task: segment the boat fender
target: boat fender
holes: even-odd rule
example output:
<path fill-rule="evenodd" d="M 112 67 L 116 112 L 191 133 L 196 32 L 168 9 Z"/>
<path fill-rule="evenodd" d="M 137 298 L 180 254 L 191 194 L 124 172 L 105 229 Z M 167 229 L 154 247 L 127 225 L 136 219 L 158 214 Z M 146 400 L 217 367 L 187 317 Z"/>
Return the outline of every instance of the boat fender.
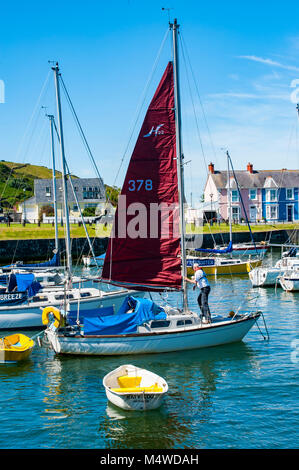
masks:
<path fill-rule="evenodd" d="M 48 325 L 50 322 L 49 315 L 52 314 L 53 314 L 55 320 L 54 321 L 53 326 L 56 328 L 60 327 L 61 317 L 60 311 L 56 308 L 52 306 L 48 306 L 43 309 L 42 316 L 42 322 L 44 325 Z"/>

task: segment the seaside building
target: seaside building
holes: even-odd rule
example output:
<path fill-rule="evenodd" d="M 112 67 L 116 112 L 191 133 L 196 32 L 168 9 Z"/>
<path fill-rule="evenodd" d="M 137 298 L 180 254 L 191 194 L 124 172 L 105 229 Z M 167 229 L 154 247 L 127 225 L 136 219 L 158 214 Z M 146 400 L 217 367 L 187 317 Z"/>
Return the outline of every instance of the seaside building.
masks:
<path fill-rule="evenodd" d="M 247 217 L 252 222 L 293 222 L 299 220 L 299 170 L 254 170 L 253 165 L 248 162 L 246 170 L 236 170 L 235 173 L 240 189 L 240 191 Z M 234 176 L 230 173 L 230 185 L 228 185 L 228 179 L 227 170 L 220 171 L 216 170 L 213 163 L 209 164 L 209 172 L 204 191 L 204 199 L 206 203 L 210 202 L 218 216 L 225 220 L 229 219 L 228 189 L 230 186 L 230 198 L 232 218 L 237 223 L 246 219 L 242 203 Z"/>
<path fill-rule="evenodd" d="M 34 182 L 34 196 L 26 200 L 19 204 L 19 210 L 22 214 L 22 220 L 26 219 L 29 222 L 37 222 L 43 207 L 48 206 L 53 206 L 53 186 L 52 179 L 36 179 Z M 98 178 L 73 178 L 72 181 L 79 205 L 82 212 L 86 208 L 93 207 L 97 208 L 100 205 L 106 203 L 105 189 L 103 181 Z M 70 217 L 76 218 L 80 217 L 79 209 L 70 184 L 68 180 L 67 187 L 69 211 Z M 56 181 L 57 203 L 57 208 L 58 218 L 61 219 L 62 215 L 63 201 L 62 180 L 57 178 Z"/>

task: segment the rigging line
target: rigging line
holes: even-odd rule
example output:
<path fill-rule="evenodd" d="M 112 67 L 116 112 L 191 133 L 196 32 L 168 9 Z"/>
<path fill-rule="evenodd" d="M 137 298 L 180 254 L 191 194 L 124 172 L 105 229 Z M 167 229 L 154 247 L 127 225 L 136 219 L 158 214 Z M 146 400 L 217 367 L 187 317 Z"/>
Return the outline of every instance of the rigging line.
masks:
<path fill-rule="evenodd" d="M 65 159 L 66 168 L 68 173 L 67 175 L 70 183 L 74 198 L 78 208 L 82 221 L 87 240 L 93 257 L 93 259 L 95 259 L 95 255 L 88 232 L 83 216 L 79 203 L 73 184 L 70 170 L 67 162 Z M 60 142 L 60 138 L 56 123 L 54 118 L 53 120 L 54 127 L 58 141 L 59 142 Z M 82 255 L 84 246 L 81 251 L 81 255 Z"/>
<path fill-rule="evenodd" d="M 33 136 L 34 133 L 36 129 L 39 117 L 39 113 L 36 118 L 36 120 L 30 136 L 29 141 L 27 144 L 27 147 L 22 160 L 22 163 L 24 163 L 25 158 L 28 152 L 29 147 L 31 143 Z M 11 178 L 13 171 L 18 168 L 12 165 L 8 176 L 3 187 L 2 192 L 0 197 L 2 198 L 6 190 L 8 184 Z M 38 139 L 40 137 L 39 135 Z M 22 180 L 22 178 L 19 179 Z M 41 135 L 41 130 L 40 133 Z M 18 159 L 17 157 L 16 160 Z"/>
<path fill-rule="evenodd" d="M 16 184 L 14 186 L 15 191 L 15 195 L 11 202 L 12 206 L 16 201 L 18 196 L 17 195 L 17 190 L 20 190 L 25 187 L 24 182 L 26 177 L 26 173 L 23 173 L 23 176 L 20 177 L 15 179 Z M 45 137 L 42 135 L 45 131 L 45 127 L 44 122 L 40 130 L 37 140 L 35 144 L 35 150 L 37 146 L 40 142 L 42 137 Z M 8 183 L 9 177 L 7 181 L 6 179 L 6 186 Z M 19 169 L 12 166 L 12 168 Z M 41 152 L 41 156 L 42 154 L 44 152 Z M 23 199 L 26 200 L 26 199 L 27 198 Z M 11 172 L 10 175 L 11 177 Z"/>
<path fill-rule="evenodd" d="M 126 144 L 125 150 L 121 159 L 120 165 L 115 177 L 113 185 L 114 187 L 118 177 L 124 161 L 134 133 L 142 111 L 144 103 L 145 102 L 148 90 L 153 78 L 153 76 L 157 68 L 158 63 L 163 49 L 167 38 L 169 35 L 169 27 L 164 36 L 155 60 L 151 71 L 149 77 L 145 86 L 137 107 L 137 115 L 132 128 L 127 145 Z"/>
<path fill-rule="evenodd" d="M 191 63 L 187 48 L 183 37 L 181 33 L 181 41 L 186 51 L 186 56 L 188 60 L 191 73 L 194 83 L 201 109 L 202 109 L 203 116 L 205 124 L 207 128 L 208 133 L 210 140 L 210 142 L 215 159 L 217 160 L 217 157 L 213 141 L 208 123 L 206 115 L 202 101 L 200 97 L 199 88 L 198 90 L 197 82 L 195 78 L 195 76 Z"/>
<path fill-rule="evenodd" d="M 251 228 L 247 215 L 247 214 L 243 200 L 239 183 L 237 179 L 229 152 L 227 152 L 227 155 L 232 171 L 237 187 L 243 210 L 246 220 L 249 230 L 252 242 L 255 248 L 257 254 L 256 242 L 255 244 L 255 242 Z M 231 217 L 232 219 L 232 214 Z"/>
<path fill-rule="evenodd" d="M 137 107 L 137 114 L 130 134 L 129 139 L 120 162 L 120 164 L 113 183 L 113 186 L 115 186 L 120 172 L 122 167 L 136 128 L 138 122 L 146 99 L 147 94 L 155 72 L 156 71 L 161 54 L 164 48 L 165 43 L 167 39 L 170 35 L 169 33 L 170 29 L 168 27 L 165 33 L 161 44 L 148 79 L 143 91 L 141 98 Z M 113 242 L 113 226 L 112 231 L 110 237 L 110 250 L 109 257 L 110 255 L 109 273 L 109 277 L 111 280 L 112 270 L 112 264 Z"/>
<path fill-rule="evenodd" d="M 197 117 L 193 98 L 192 93 L 187 66 L 186 60 L 184 52 L 184 48 L 182 47 L 181 47 L 182 53 L 182 55 L 184 62 L 186 74 L 188 86 L 191 101 L 194 115 L 195 119 L 196 127 L 199 140 L 202 153 L 204 161 L 205 167 L 206 173 L 207 171 L 207 165 L 202 141 L 199 129 L 199 126 Z M 183 43 L 181 40 L 181 46 L 183 45 Z"/>
<path fill-rule="evenodd" d="M 82 127 L 78 118 L 78 116 L 75 110 L 72 102 L 64 82 L 61 73 L 60 75 L 60 79 L 62 86 L 64 92 L 71 109 L 73 115 L 81 136 L 86 149 L 89 156 L 93 165 L 97 175 L 100 181 L 103 182 L 103 180 L 99 172 L 92 152 L 88 143 Z"/>
<path fill-rule="evenodd" d="M 195 121 L 196 126 L 197 134 L 199 141 L 204 162 L 205 171 L 208 178 L 208 168 L 204 148 L 199 129 L 199 126 L 196 112 L 193 98 L 192 93 L 191 84 L 189 78 L 187 63 L 186 58 L 186 55 L 188 59 L 187 49 L 185 53 L 186 47 L 182 36 L 179 33 L 179 37 L 181 41 L 181 49 L 185 67 L 188 86 L 192 105 Z M 204 117 L 205 122 L 210 138 L 212 142 L 210 131 L 207 122 L 202 103 L 199 94 L 196 84 L 195 78 L 192 69 L 191 64 L 189 58 L 189 65 L 191 72 L 192 77 L 195 84 L 198 96 L 199 101 L 201 106 Z M 216 242 L 213 234 L 209 223 L 209 231 L 213 241 L 214 246 L 216 246 Z M 214 146 L 212 146 L 215 157 L 216 158 Z"/>
<path fill-rule="evenodd" d="M 48 71 L 46 78 L 42 86 L 39 96 L 35 105 L 32 113 L 26 127 L 23 135 L 20 141 L 20 142 L 16 155 L 16 161 L 18 158 L 20 153 L 22 148 L 23 148 L 23 142 L 28 131 L 35 114 L 40 102 L 41 98 L 43 94 L 49 79 L 50 73 L 50 71 Z M 10 177 L 13 170 L 11 167 L 11 170 L 5 184 L 5 189 Z M 3 192 L 2 190 L 1 199 L 3 196 Z"/>
<path fill-rule="evenodd" d="M 184 62 L 187 80 L 190 96 L 191 101 L 194 115 L 197 133 L 203 157 L 206 174 L 208 178 L 208 169 L 204 148 L 199 129 L 199 125 L 198 121 L 194 102 L 192 94 L 191 84 L 189 78 L 187 63 L 185 55 L 185 49 L 184 51 L 185 45 L 183 39 L 179 33 L 179 37 L 181 41 L 181 45 L 182 55 Z M 215 247 L 216 245 L 215 239 L 214 237 L 209 224 L 209 231 L 213 241 L 214 245 Z M 189 66 L 192 74 L 192 69 L 189 60 Z M 207 126 L 207 122 L 206 121 L 206 126 L 209 127 Z M 202 105 L 201 103 L 201 107 L 203 108 Z M 187 57 L 188 59 L 188 54 Z M 200 102 L 200 97 L 199 100 Z"/>

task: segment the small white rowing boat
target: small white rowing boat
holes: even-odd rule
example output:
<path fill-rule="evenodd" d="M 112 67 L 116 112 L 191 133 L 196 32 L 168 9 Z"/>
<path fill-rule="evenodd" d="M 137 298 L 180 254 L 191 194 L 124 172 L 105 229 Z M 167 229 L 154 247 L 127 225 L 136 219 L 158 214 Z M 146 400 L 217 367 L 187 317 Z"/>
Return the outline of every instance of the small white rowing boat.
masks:
<path fill-rule="evenodd" d="M 131 365 L 123 365 L 107 374 L 103 379 L 103 385 L 105 389 L 108 400 L 115 405 L 126 410 L 148 410 L 158 408 L 162 403 L 164 397 L 168 390 L 168 384 L 163 378 L 147 370 Z"/>

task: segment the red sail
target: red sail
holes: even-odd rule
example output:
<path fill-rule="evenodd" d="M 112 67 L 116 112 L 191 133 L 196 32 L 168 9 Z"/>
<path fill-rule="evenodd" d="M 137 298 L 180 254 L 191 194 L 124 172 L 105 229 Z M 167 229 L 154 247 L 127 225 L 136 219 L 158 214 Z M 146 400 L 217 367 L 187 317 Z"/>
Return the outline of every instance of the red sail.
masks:
<path fill-rule="evenodd" d="M 119 200 L 112 233 L 106 253 L 102 276 L 103 280 L 117 284 L 144 290 L 162 290 L 166 288 L 180 289 L 182 284 L 181 267 L 178 201 L 175 119 L 174 98 L 173 63 L 169 62 L 154 96 L 150 104 L 131 158 Z"/>

